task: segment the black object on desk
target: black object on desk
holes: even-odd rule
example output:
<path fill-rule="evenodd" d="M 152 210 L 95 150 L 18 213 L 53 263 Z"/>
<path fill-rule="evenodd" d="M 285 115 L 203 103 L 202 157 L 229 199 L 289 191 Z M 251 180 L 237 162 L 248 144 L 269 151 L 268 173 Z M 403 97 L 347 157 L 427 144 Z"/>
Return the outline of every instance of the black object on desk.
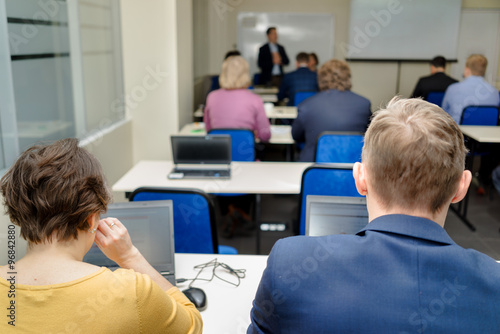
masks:
<path fill-rule="evenodd" d="M 205 292 L 201 289 L 194 287 L 192 287 L 182 291 L 186 296 L 195 306 L 199 311 L 202 311 L 206 309 L 207 305 L 206 300 L 206 296 Z"/>

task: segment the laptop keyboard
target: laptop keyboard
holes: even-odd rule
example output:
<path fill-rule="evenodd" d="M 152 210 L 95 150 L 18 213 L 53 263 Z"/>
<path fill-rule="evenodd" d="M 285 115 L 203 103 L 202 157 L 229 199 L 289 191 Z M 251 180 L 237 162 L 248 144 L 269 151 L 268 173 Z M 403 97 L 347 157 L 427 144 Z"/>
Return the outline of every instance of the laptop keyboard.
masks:
<path fill-rule="evenodd" d="M 230 170 L 211 170 L 189 169 L 175 169 L 174 168 L 173 173 L 183 173 L 185 178 L 186 177 L 207 177 L 207 178 L 211 177 L 215 178 L 220 177 L 229 177 L 230 175 Z"/>

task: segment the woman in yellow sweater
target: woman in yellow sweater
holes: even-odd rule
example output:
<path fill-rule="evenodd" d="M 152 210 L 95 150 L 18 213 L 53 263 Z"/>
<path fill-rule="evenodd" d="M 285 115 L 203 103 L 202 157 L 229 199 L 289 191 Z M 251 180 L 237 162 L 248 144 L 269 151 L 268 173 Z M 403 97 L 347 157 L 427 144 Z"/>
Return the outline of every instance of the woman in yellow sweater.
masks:
<path fill-rule="evenodd" d="M 27 150 L 1 179 L 1 190 L 6 208 L 12 222 L 20 228 L 22 237 L 28 241 L 28 249 L 26 255 L 18 261 L 14 258 L 14 237 L 9 237 L 10 256 L 8 264 L 0 268 L 0 307 L 3 311 L 0 323 L 1 333 L 181 333 L 202 333 L 202 318 L 194 306 L 178 289 L 174 287 L 149 264 L 132 243 L 126 227 L 114 218 L 100 220 L 100 214 L 106 211 L 111 198 L 100 164 L 89 152 L 79 147 L 77 139 L 65 139 L 46 146 L 35 146 Z M 95 241 L 104 254 L 123 268 L 113 271 L 82 262 L 83 257 Z M 9 225 L 9 236 L 13 235 L 13 225 Z"/>

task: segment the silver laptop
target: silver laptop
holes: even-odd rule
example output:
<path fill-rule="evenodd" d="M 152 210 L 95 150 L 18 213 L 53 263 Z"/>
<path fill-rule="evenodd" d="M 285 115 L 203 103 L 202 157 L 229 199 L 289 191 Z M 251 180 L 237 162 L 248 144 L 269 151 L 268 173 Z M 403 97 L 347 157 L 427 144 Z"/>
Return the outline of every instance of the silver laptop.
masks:
<path fill-rule="evenodd" d="M 173 205 L 171 200 L 165 200 L 163 201 L 151 201 L 118 203 L 110 205 L 106 214 L 100 218 L 111 217 L 117 218 L 127 229 L 130 235 L 132 242 L 151 265 L 175 286 L 174 236 L 173 227 Z M 82 261 L 99 266 L 107 267 L 112 270 L 119 268 L 117 264 L 106 257 L 94 243 Z"/>
<path fill-rule="evenodd" d="M 228 135 L 207 135 L 203 136 L 171 136 L 172 153 L 173 157 L 174 167 L 168 176 L 171 179 L 198 178 L 230 178 L 231 171 L 230 167 L 231 163 L 231 137 Z"/>
<path fill-rule="evenodd" d="M 305 233 L 309 236 L 322 236 L 336 234 L 355 234 L 362 229 L 368 224 L 368 212 L 366 206 L 366 198 L 362 197 L 317 196 L 312 195 L 308 195 L 306 199 L 306 220 Z"/>

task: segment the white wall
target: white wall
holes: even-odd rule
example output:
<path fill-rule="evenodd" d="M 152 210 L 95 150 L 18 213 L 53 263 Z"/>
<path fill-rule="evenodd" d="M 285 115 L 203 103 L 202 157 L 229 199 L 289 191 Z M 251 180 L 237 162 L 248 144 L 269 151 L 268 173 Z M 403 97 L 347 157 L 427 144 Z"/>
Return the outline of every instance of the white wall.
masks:
<path fill-rule="evenodd" d="M 178 132 L 179 118 L 179 96 L 177 57 L 177 17 L 176 0 L 149 0 L 145 1 L 129 0 L 122 0 L 122 15 L 123 53 L 125 88 L 130 113 L 132 117 L 133 143 L 132 149 L 134 157 L 134 162 L 145 159 L 166 159 L 170 157 L 170 134 Z"/>
<path fill-rule="evenodd" d="M 186 124 L 192 122 L 192 115 L 195 108 L 193 104 L 193 87 L 194 85 L 193 64 L 193 5 L 192 0 L 177 0 L 177 57 L 179 104 L 179 129 Z"/>

